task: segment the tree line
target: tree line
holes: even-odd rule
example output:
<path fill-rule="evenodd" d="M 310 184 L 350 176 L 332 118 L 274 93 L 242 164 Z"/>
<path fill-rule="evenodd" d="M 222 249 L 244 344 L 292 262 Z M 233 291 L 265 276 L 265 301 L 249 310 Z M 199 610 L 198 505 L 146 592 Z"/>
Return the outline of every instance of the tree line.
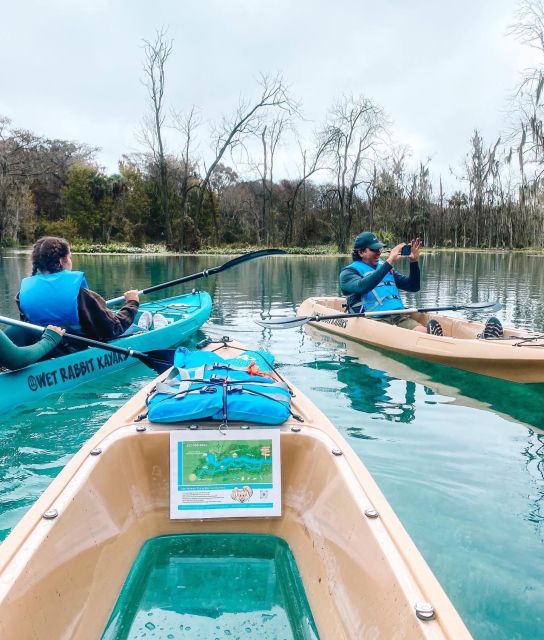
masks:
<path fill-rule="evenodd" d="M 277 153 L 283 142 L 296 138 L 302 110 L 281 75 L 259 77 L 253 99 L 244 98 L 203 137 L 202 117 L 195 107 L 179 113 L 168 104 L 168 64 L 174 45 L 164 30 L 145 43 L 143 69 L 148 102 L 139 137 L 143 152 L 122 156 L 116 174 L 109 174 L 96 163 L 97 149 L 82 143 L 50 139 L 17 127 L 8 118 L 0 118 L 0 245 L 29 244 L 39 235 L 52 234 L 93 242 L 125 241 L 137 246 L 160 241 L 173 250 L 192 250 L 209 245 L 235 244 L 305 246 L 328 244 L 346 252 L 355 233 L 370 227 L 390 242 L 420 236 L 427 246 L 510 248 L 544 244 L 544 209 L 542 205 L 542 181 L 544 173 L 544 133 L 541 100 L 544 83 L 544 62 L 526 71 L 511 108 L 517 125 L 498 139 L 486 142 L 477 129 L 467 143 L 467 154 L 453 181 L 457 187 L 445 190 L 441 176 L 433 176 L 430 159 L 412 168 L 409 149 L 393 143 L 387 116 L 377 102 L 366 96 L 343 95 L 331 106 L 310 142 L 298 141 L 298 175 L 293 180 L 275 175 Z M 509 33 L 544 55 L 544 8 L 540 0 L 524 0 Z M 198 156 L 197 149 L 203 138 L 208 142 L 207 163 Z M 177 144 L 168 146 L 165 139 L 175 129 Z"/>

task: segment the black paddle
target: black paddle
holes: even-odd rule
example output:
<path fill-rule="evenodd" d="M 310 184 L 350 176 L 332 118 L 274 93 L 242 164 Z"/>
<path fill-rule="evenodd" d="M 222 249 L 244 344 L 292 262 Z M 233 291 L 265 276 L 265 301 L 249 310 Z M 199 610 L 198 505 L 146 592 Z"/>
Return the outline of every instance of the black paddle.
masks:
<path fill-rule="evenodd" d="M 352 318 L 362 317 L 371 318 L 376 318 L 394 315 L 404 315 L 419 312 L 419 313 L 439 311 L 456 310 L 488 311 L 493 312 L 502 308 L 502 304 L 495 302 L 478 302 L 459 305 L 455 305 L 436 307 L 414 308 L 401 309 L 392 311 L 384 311 L 353 313 L 342 313 L 327 315 L 297 316 L 278 318 L 270 318 L 267 320 L 255 320 L 256 323 L 266 328 L 273 329 L 288 329 L 304 325 L 309 322 L 317 322 L 325 320 L 344 319 L 348 320 Z"/>
<path fill-rule="evenodd" d="M 143 295 L 179 284 L 188 282 L 219 273 L 233 267 L 254 259 L 267 256 L 285 254 L 285 250 L 275 249 L 264 249 L 247 253 L 232 259 L 221 265 L 207 269 L 197 273 L 181 277 L 181 278 L 152 286 L 139 291 L 138 294 Z M 106 305 L 110 306 L 124 302 L 124 297 L 122 296 L 106 301 Z"/>
<path fill-rule="evenodd" d="M 103 350 L 121 354 L 138 359 L 146 365 L 160 374 L 170 368 L 173 364 L 175 350 L 171 349 L 156 350 L 145 352 L 141 352 L 136 350 L 98 341 L 73 334 L 65 333 L 62 339 L 67 339 L 72 342 L 83 344 L 92 347 L 96 347 Z M 46 329 L 40 326 L 6 317 L 0 315 L 0 323 L 6 324 L 23 328 L 42 334 Z"/>

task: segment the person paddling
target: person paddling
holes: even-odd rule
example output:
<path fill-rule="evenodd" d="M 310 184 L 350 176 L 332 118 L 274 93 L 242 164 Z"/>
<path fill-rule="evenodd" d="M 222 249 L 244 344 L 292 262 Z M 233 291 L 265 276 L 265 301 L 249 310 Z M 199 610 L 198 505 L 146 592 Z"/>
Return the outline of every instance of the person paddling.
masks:
<path fill-rule="evenodd" d="M 65 332 L 64 330 L 56 326 L 49 325 L 40 340 L 33 345 L 25 346 L 18 346 L 2 331 L 0 331 L 0 367 L 2 367 L 13 370 L 19 369 L 36 362 L 46 355 L 60 343 Z"/>
<path fill-rule="evenodd" d="M 398 290 L 416 292 L 420 290 L 419 254 L 422 243 L 420 239 L 415 239 L 409 244 L 403 242 L 392 248 L 386 259 L 381 259 L 381 252 L 385 245 L 371 231 L 366 231 L 356 236 L 352 254 L 352 263 L 340 271 L 340 287 L 343 295 L 347 296 L 347 307 L 349 312 L 393 311 L 405 308 Z M 437 320 L 431 320 L 426 327 L 406 315 L 394 314 L 389 316 L 373 319 L 407 329 L 443 335 L 441 328 Z M 408 258 L 410 265 L 409 276 L 403 275 L 393 271 L 393 267 L 401 258 Z"/>
<path fill-rule="evenodd" d="M 106 341 L 119 337 L 132 325 L 139 306 L 138 290 L 130 290 L 124 293 L 125 304 L 116 314 L 107 308 L 105 300 L 97 293 L 89 289 L 84 273 L 80 271 L 73 271 L 69 242 L 62 238 L 47 236 L 39 239 L 35 244 L 32 251 L 32 275 L 23 279 L 16 300 L 20 310 L 21 319 L 39 325 L 55 324 L 64 327 L 70 331 L 97 340 Z"/>

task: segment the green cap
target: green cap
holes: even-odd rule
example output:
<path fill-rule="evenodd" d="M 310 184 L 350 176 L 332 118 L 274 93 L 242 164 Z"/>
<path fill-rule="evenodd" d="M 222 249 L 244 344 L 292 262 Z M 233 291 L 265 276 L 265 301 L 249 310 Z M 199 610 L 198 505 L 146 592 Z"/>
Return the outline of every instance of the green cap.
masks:
<path fill-rule="evenodd" d="M 371 232 L 367 231 L 358 235 L 355 240 L 354 245 L 354 249 L 358 250 L 362 250 L 368 248 L 372 250 L 380 250 L 384 248 L 384 243 L 380 242 L 376 235 Z"/>

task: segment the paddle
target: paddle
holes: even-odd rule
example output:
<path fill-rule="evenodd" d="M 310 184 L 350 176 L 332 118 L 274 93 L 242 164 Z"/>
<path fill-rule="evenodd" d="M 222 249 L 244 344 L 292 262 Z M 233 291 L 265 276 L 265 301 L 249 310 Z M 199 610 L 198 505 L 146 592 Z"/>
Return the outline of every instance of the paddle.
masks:
<path fill-rule="evenodd" d="M 65 333 L 62 339 L 67 339 L 73 342 L 83 344 L 92 347 L 96 347 L 103 350 L 121 354 L 138 359 L 146 365 L 160 374 L 168 369 L 172 366 L 175 350 L 170 349 L 156 350 L 145 352 L 141 352 L 133 349 L 121 347 L 117 345 L 102 342 L 69 333 Z M 44 327 L 2 316 L 0 316 L 0 323 L 6 324 L 19 327 L 33 331 L 41 334 L 45 331 Z"/>
<path fill-rule="evenodd" d="M 499 303 L 485 302 L 478 302 L 459 305 L 455 305 L 436 307 L 414 308 L 401 309 L 392 311 L 384 311 L 353 313 L 341 313 L 328 315 L 296 316 L 280 318 L 271 318 L 267 320 L 255 320 L 256 323 L 266 328 L 275 329 L 287 329 L 301 326 L 309 322 L 318 322 L 323 320 L 346 319 L 361 317 L 372 318 L 406 314 L 453 310 L 464 310 L 481 311 L 486 310 L 491 312 L 499 310 L 503 306 Z"/>
<path fill-rule="evenodd" d="M 143 295 L 179 284 L 188 282 L 219 273 L 248 261 L 258 258 L 273 255 L 281 255 L 287 253 L 283 250 L 277 249 L 264 249 L 247 253 L 230 260 L 223 264 L 194 274 L 189 275 L 170 281 L 152 286 L 139 291 L 138 294 Z M 124 297 L 122 296 L 106 301 L 106 305 L 110 306 L 124 302 Z"/>

